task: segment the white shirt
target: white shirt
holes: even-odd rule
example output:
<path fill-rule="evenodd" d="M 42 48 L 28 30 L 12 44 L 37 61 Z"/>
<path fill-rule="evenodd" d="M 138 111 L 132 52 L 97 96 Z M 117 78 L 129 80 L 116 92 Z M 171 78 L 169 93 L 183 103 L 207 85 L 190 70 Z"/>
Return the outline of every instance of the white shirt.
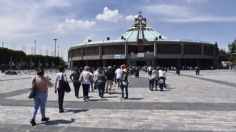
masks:
<path fill-rule="evenodd" d="M 96 81 L 98 77 L 98 74 L 100 74 L 96 71 L 95 71 L 93 76 L 93 80 Z"/>
<path fill-rule="evenodd" d="M 58 84 L 59 80 L 63 80 L 62 78 L 64 78 L 64 82 L 65 81 L 67 81 L 67 75 L 64 73 L 61 72 L 57 73 L 55 84 L 56 88 L 59 88 L 59 82 Z M 63 74 L 63 77 L 62 76 Z"/>
<path fill-rule="evenodd" d="M 123 71 L 119 68 L 115 71 L 116 77 L 116 79 L 122 79 Z"/>
<path fill-rule="evenodd" d="M 164 71 L 160 70 L 157 72 L 159 73 L 159 77 L 164 77 L 164 73 L 165 75 Z"/>
<path fill-rule="evenodd" d="M 148 71 L 152 71 L 152 67 L 150 67 L 152 66 L 148 67 Z"/>
<path fill-rule="evenodd" d="M 83 71 L 81 74 L 83 78 L 81 83 L 84 84 L 90 84 L 91 82 L 90 83 L 90 78 L 92 75 L 92 73 L 88 71 Z"/>

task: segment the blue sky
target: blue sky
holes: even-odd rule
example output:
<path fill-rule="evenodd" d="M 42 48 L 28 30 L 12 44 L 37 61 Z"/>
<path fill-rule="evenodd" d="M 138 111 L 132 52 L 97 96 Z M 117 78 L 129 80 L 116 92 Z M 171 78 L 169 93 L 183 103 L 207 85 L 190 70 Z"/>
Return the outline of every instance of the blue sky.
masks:
<path fill-rule="evenodd" d="M 37 46 L 37 54 L 41 53 L 41 54 L 45 55 L 47 50 L 50 56 L 54 49 L 54 38 L 58 39 L 57 44 L 59 45 L 60 55 L 67 59 L 67 54 L 69 47 L 83 42 L 89 39 L 96 41 L 105 40 L 108 35 L 111 39 L 116 39 L 128 29 L 133 23 L 133 19 L 141 10 L 143 16 L 147 18 L 149 25 L 165 36 L 171 39 L 185 39 L 206 41 L 213 43 L 218 42 L 218 47 L 228 50 L 227 45 L 236 38 L 236 0 L 1 0 L 0 3 L 0 43 L 4 42 L 4 47 L 10 48 L 15 47 L 20 50 L 22 49 L 26 50 L 27 54 L 31 54 L 34 46 L 34 40 L 36 40 Z"/>

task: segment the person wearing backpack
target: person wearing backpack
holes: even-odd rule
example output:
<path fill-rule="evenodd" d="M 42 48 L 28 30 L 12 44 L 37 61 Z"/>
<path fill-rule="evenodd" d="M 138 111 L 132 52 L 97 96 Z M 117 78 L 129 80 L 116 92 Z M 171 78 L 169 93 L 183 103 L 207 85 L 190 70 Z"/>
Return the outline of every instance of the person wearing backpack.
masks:
<path fill-rule="evenodd" d="M 44 69 L 42 68 L 40 68 L 35 71 L 37 71 L 37 75 L 33 78 L 32 83 L 33 81 L 36 85 L 36 89 L 34 97 L 34 105 L 32 115 L 30 122 L 32 126 L 35 126 L 36 124 L 35 119 L 37 112 L 40 106 L 41 117 L 42 115 L 41 121 L 48 121 L 49 119 L 45 114 L 47 98 L 48 96 L 48 87 L 52 87 L 52 84 L 47 77 L 44 76 Z"/>
<path fill-rule="evenodd" d="M 65 92 L 65 88 L 64 87 L 59 85 L 60 84 L 59 81 L 62 80 L 67 82 L 67 75 L 63 72 L 65 71 L 65 67 L 63 66 L 59 66 L 59 73 L 57 73 L 55 84 L 55 93 L 59 92 L 58 93 L 58 99 L 59 109 L 59 113 L 63 113 L 64 111 L 63 105 Z"/>

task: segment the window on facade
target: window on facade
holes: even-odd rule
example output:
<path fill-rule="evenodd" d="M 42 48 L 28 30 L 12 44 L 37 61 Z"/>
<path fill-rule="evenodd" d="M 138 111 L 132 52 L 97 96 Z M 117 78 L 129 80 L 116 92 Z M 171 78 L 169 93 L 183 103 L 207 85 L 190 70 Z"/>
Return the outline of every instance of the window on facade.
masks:
<path fill-rule="evenodd" d="M 84 50 L 84 55 L 86 56 L 95 55 L 99 55 L 99 47 L 98 46 L 96 47 L 86 47 L 82 50 Z"/>
<path fill-rule="evenodd" d="M 124 47 L 124 45 L 119 45 L 121 46 L 104 46 L 102 47 L 103 51 L 102 54 L 105 55 L 120 54 L 125 54 Z"/>
<path fill-rule="evenodd" d="M 214 47 L 210 46 L 204 46 L 204 54 L 207 55 L 213 55 L 214 53 Z"/>
<path fill-rule="evenodd" d="M 181 45 L 179 44 L 157 44 L 157 53 L 160 54 L 181 54 Z"/>
<path fill-rule="evenodd" d="M 139 46 L 133 45 L 129 45 L 128 50 L 129 54 L 133 53 L 137 54 L 138 53 L 145 52 L 150 51 L 148 52 L 152 52 L 155 50 L 153 48 L 155 47 L 152 45 L 145 45 Z"/>
<path fill-rule="evenodd" d="M 82 54 L 82 49 L 80 47 L 79 49 L 75 49 L 71 51 L 70 50 L 70 55 L 73 57 L 81 56 Z"/>
<path fill-rule="evenodd" d="M 201 52 L 201 45 L 191 45 L 188 44 L 184 45 L 184 54 L 193 54 L 194 55 L 199 54 L 200 56 Z"/>

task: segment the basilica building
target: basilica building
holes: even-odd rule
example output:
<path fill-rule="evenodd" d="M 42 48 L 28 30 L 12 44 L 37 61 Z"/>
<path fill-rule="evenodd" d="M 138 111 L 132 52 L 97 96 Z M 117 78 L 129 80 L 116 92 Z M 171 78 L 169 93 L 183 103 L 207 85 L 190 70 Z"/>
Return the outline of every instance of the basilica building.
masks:
<path fill-rule="evenodd" d="M 132 27 L 128 29 L 125 33 L 119 36 L 118 39 L 112 40 L 108 37 L 106 41 L 96 42 L 89 41 L 84 43 L 78 44 L 70 48 L 68 52 L 68 58 L 70 66 L 71 67 L 77 66 L 81 67 L 86 65 L 91 66 L 106 66 L 126 64 L 130 66 L 132 65 L 141 66 L 147 65 L 156 66 L 175 67 L 190 66 L 192 67 L 199 66 L 206 69 L 217 65 L 218 46 L 215 44 L 201 41 L 185 40 L 177 39 L 179 40 L 172 40 L 161 34 L 148 25 L 146 18 L 143 17 L 141 13 L 139 13 L 139 17 L 135 18 Z"/>

